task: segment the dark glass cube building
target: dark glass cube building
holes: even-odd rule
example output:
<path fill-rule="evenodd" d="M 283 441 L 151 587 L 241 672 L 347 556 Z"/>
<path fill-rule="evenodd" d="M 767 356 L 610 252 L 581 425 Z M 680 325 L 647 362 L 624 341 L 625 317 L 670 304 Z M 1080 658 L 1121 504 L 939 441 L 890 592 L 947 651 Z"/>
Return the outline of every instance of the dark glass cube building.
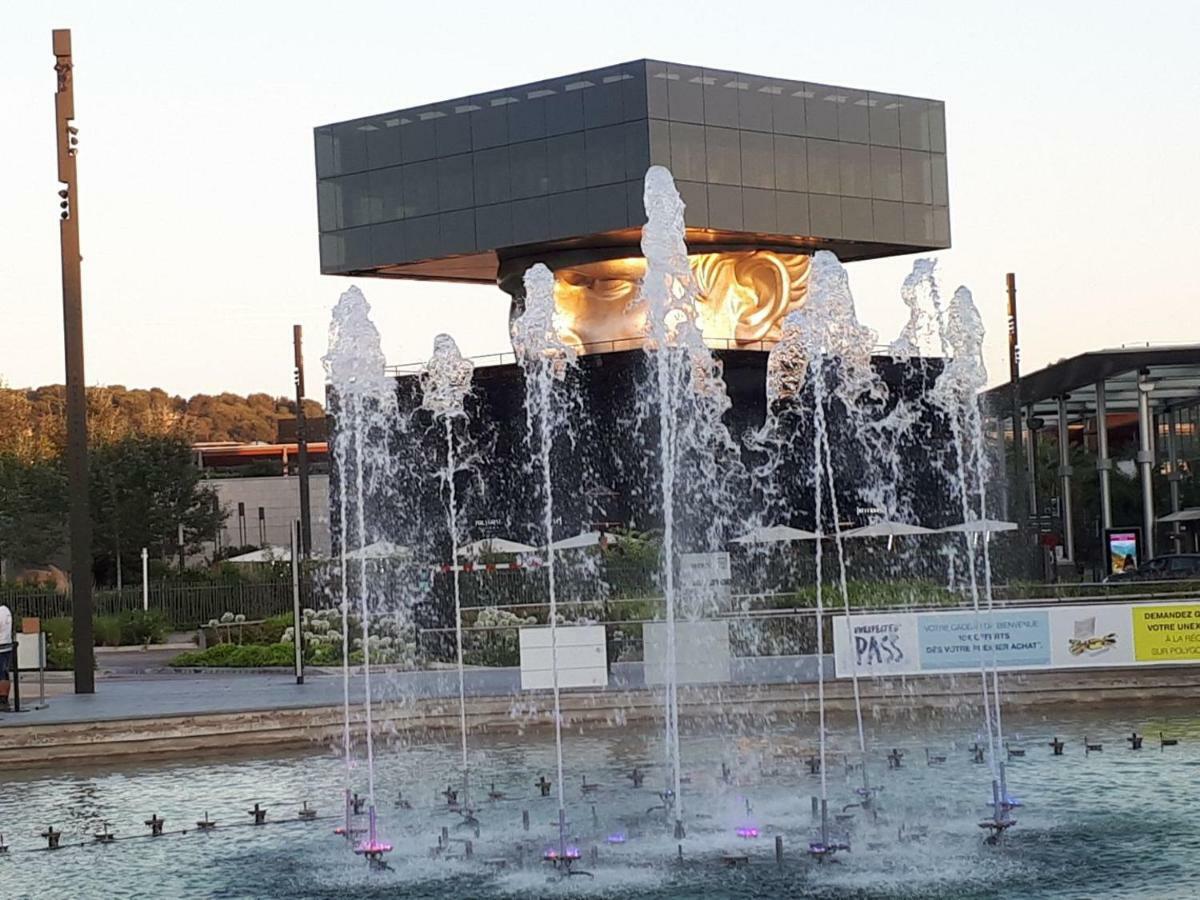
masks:
<path fill-rule="evenodd" d="M 643 221 L 642 178 L 652 163 L 669 167 L 687 204 L 688 243 L 696 250 L 769 249 L 794 252 L 828 248 L 846 261 L 946 248 L 950 245 L 944 107 L 940 101 L 649 60 L 643 60 L 318 127 L 315 131 L 321 270 L 325 273 L 492 283 L 504 269 L 523 270 L 522 260 L 563 252 L 573 262 L 634 254 Z"/>

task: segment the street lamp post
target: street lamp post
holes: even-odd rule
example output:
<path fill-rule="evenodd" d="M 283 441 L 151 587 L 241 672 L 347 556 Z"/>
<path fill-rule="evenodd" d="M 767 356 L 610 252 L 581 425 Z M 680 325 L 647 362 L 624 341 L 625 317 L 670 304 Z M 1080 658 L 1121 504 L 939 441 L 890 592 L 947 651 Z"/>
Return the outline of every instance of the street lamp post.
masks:
<path fill-rule="evenodd" d="M 70 29 L 57 29 L 52 32 L 57 88 L 55 98 L 58 180 L 60 184 L 60 229 L 66 384 L 67 465 L 69 494 L 69 518 L 75 693 L 95 693 L 90 509 L 88 498 L 88 445 L 86 405 L 77 175 L 77 130 L 74 125 L 73 66 Z"/>

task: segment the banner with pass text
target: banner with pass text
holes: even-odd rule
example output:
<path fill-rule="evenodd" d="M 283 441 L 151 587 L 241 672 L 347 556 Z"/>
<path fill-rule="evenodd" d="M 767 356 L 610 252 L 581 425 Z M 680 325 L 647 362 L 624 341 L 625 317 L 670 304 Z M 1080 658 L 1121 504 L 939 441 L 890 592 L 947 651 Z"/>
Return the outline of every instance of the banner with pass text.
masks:
<path fill-rule="evenodd" d="M 849 678 L 854 670 L 866 677 L 974 672 L 983 667 L 1010 671 L 1173 664 L 1200 662 L 1200 603 L 1189 601 L 1164 604 L 1096 604 L 1092 605 L 1000 608 L 978 614 L 971 611 L 866 614 L 849 617 L 839 616 L 833 619 L 836 677 Z"/>

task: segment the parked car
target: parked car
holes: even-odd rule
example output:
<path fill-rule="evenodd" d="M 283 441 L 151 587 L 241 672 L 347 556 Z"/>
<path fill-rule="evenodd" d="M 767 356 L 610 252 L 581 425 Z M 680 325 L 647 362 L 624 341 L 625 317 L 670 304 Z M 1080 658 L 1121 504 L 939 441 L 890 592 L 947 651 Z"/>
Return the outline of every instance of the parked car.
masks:
<path fill-rule="evenodd" d="M 1188 553 L 1186 554 L 1172 554 L 1153 557 L 1134 570 L 1115 573 L 1105 580 L 1111 582 L 1137 580 L 1177 580 L 1200 579 L 1200 554 Z"/>

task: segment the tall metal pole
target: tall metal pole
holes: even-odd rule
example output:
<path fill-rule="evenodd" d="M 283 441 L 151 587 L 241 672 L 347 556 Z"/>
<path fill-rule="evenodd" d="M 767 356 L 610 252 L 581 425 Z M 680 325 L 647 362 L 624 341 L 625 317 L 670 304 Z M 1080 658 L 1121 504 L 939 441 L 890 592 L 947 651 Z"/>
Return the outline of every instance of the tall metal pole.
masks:
<path fill-rule="evenodd" d="M 1152 419 L 1150 407 L 1150 394 L 1154 386 L 1148 379 L 1148 371 L 1144 370 L 1138 373 L 1138 408 L 1139 448 L 1136 459 L 1140 470 L 1142 495 L 1144 552 L 1147 559 L 1155 556 L 1154 537 L 1155 516 L 1152 475 L 1154 456 L 1152 441 Z"/>
<path fill-rule="evenodd" d="M 1112 461 L 1109 455 L 1107 423 L 1106 390 L 1105 382 L 1102 380 L 1095 385 L 1096 395 L 1097 467 L 1100 484 L 1102 527 L 1108 529 L 1113 527 L 1111 492 L 1111 479 Z"/>
<path fill-rule="evenodd" d="M 57 29 L 52 32 L 57 88 L 55 98 L 58 179 L 63 186 L 58 192 L 61 199 L 60 228 L 66 384 L 67 461 L 69 496 L 69 516 L 75 693 L 95 693 L 91 542 L 92 538 L 88 494 L 88 444 L 86 408 L 77 172 L 77 130 L 74 125 L 73 70 L 70 29 Z"/>
<path fill-rule="evenodd" d="M 1019 346 L 1015 273 L 1006 273 L 1009 358 L 1010 368 L 1010 408 L 1012 436 L 1013 479 L 1016 489 L 1010 493 L 1015 500 L 1013 514 L 1017 521 L 1028 531 L 1030 527 L 1030 515 L 1037 510 L 1030 508 L 1025 489 L 1025 466 L 1020 395 L 1020 353 Z"/>
<path fill-rule="evenodd" d="M 1182 475 L 1178 463 L 1177 432 L 1177 412 L 1168 410 L 1165 413 L 1167 421 L 1167 452 L 1169 464 L 1168 473 L 1170 495 L 1171 513 L 1178 513 L 1180 509 L 1180 482 Z M 1181 522 L 1174 521 L 1172 528 L 1174 546 L 1172 552 L 1179 553 L 1183 552 L 1181 529 Z"/>
<path fill-rule="evenodd" d="M 1073 468 L 1070 464 L 1069 427 L 1066 394 L 1058 397 L 1058 442 L 1059 460 L 1058 471 L 1061 482 L 1061 515 L 1064 532 L 1064 562 L 1073 563 L 1075 559 L 1072 499 L 1072 482 Z"/>
<path fill-rule="evenodd" d="M 304 381 L 304 367 L 302 347 L 302 326 L 296 323 L 293 327 L 294 361 L 294 376 L 296 391 L 296 413 L 299 477 L 301 547 L 303 558 L 311 557 L 312 545 L 310 495 L 306 417 L 304 409 L 305 386 Z"/>

